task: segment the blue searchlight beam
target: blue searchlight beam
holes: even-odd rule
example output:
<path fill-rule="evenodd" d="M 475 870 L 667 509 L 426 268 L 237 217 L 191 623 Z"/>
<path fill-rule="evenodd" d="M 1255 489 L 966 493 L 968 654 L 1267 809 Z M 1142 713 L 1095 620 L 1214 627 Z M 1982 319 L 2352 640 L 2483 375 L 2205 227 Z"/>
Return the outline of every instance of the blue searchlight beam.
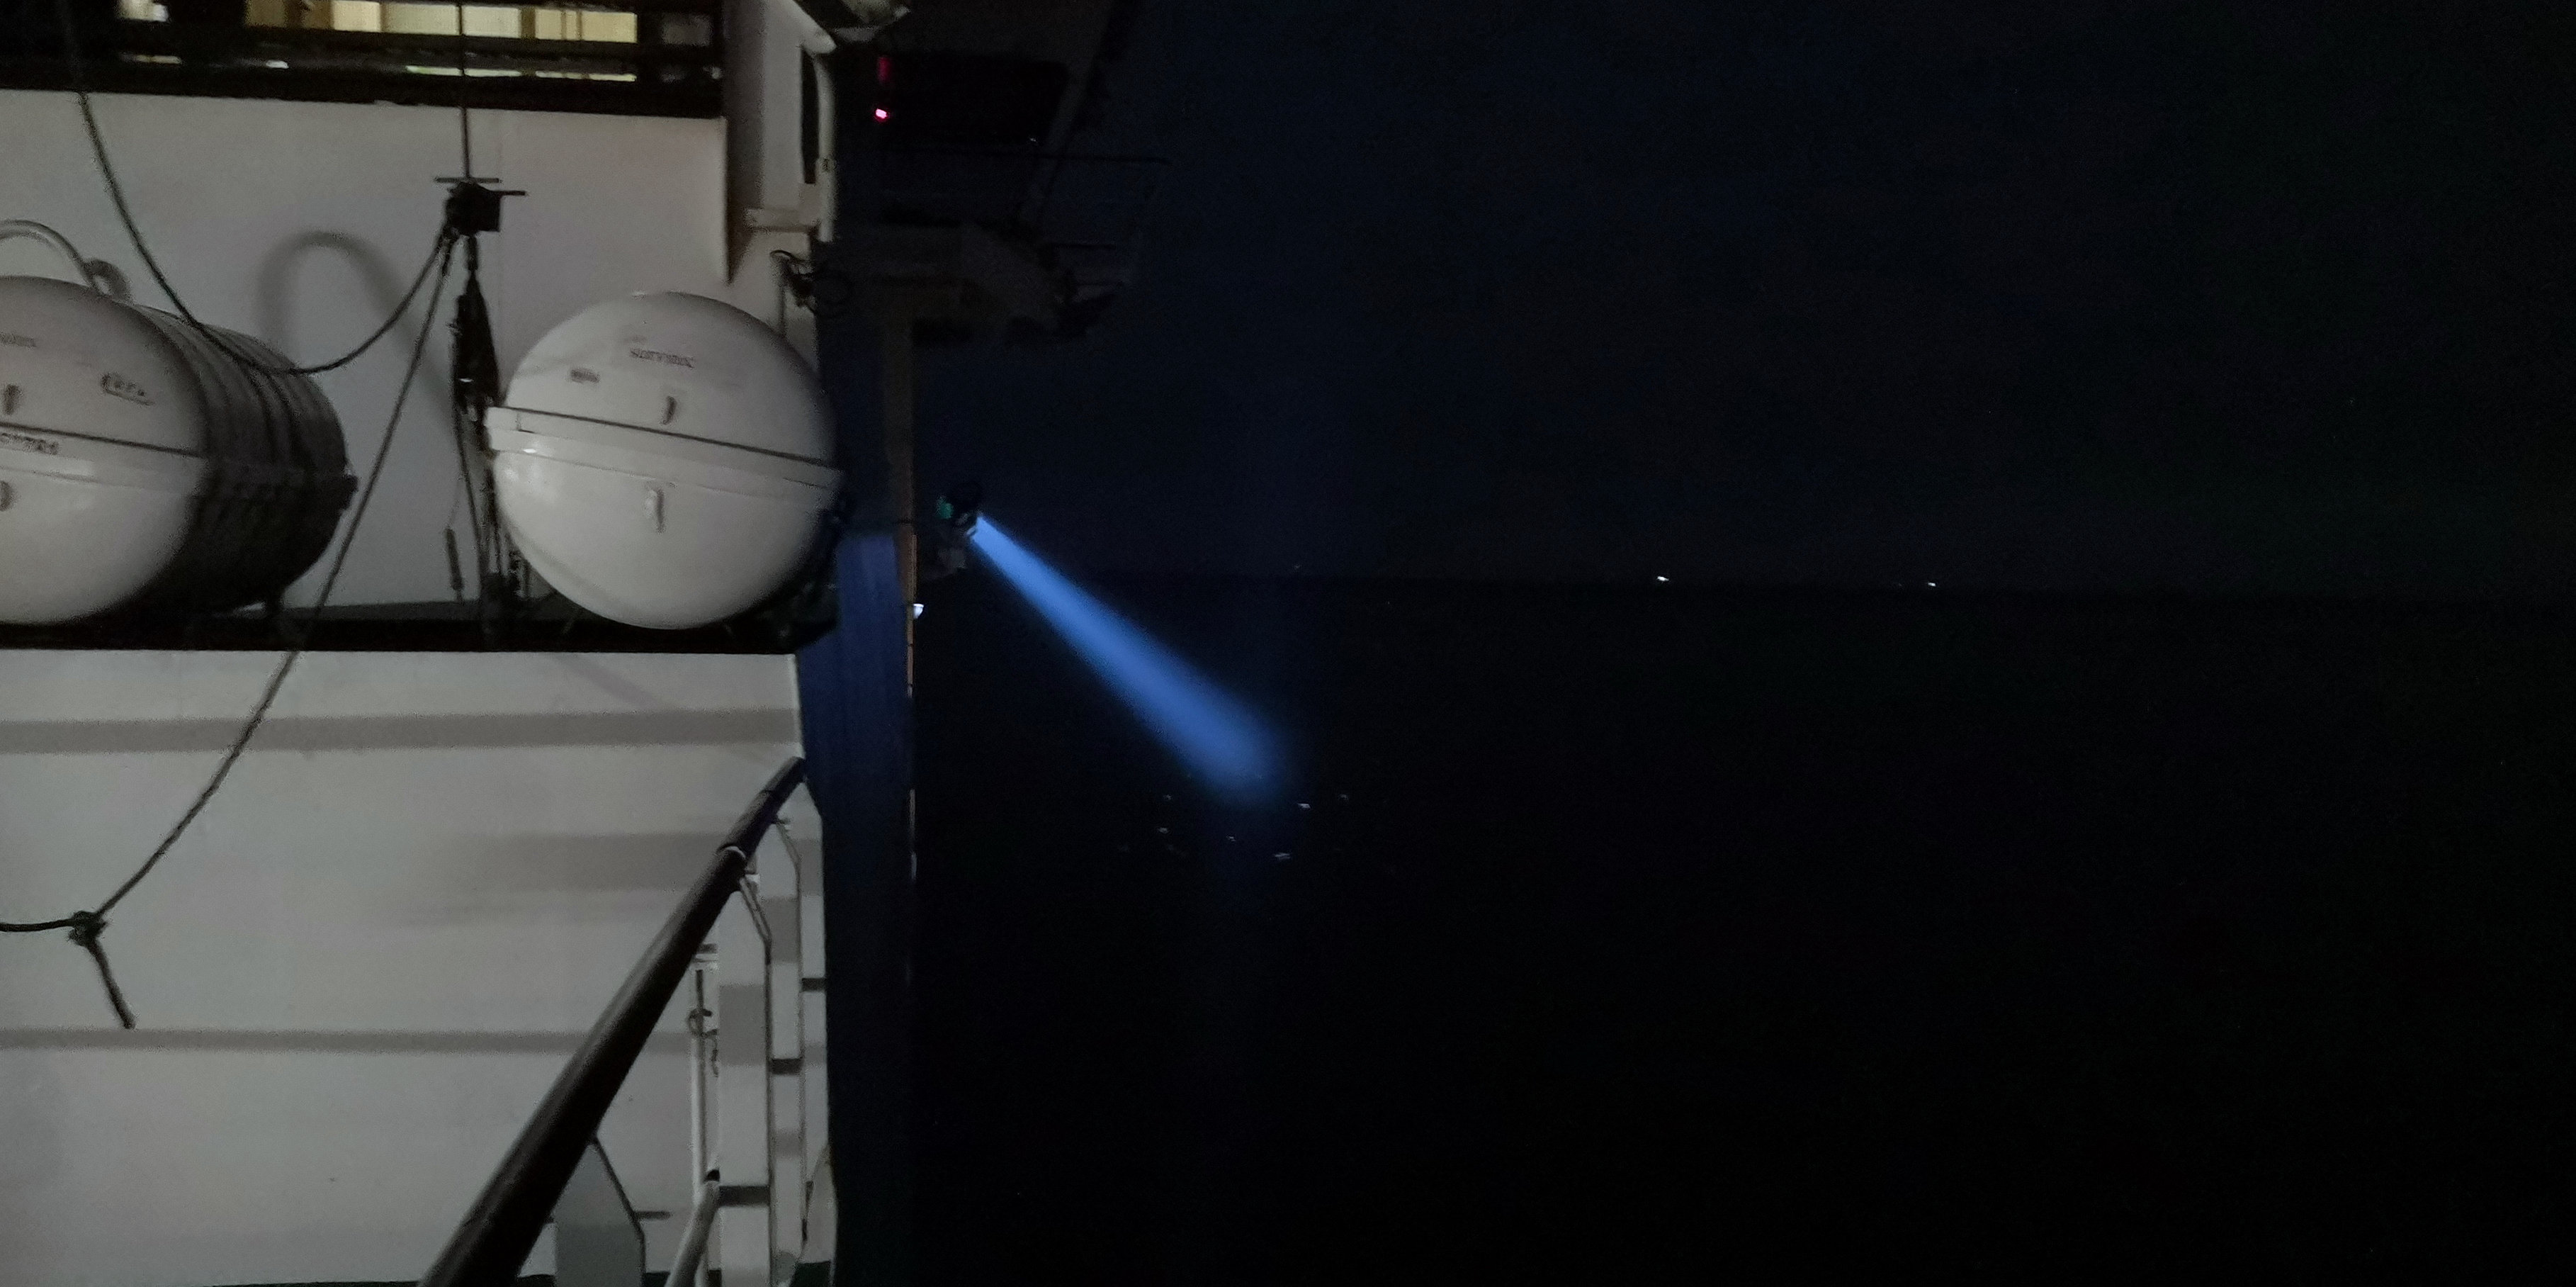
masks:
<path fill-rule="evenodd" d="M 1046 564 L 986 517 L 979 520 L 971 539 L 989 563 L 1041 613 L 1164 743 L 1223 793 L 1241 800 L 1262 793 L 1276 770 L 1276 751 L 1259 718 L 1217 687 L 1191 665 Z"/>

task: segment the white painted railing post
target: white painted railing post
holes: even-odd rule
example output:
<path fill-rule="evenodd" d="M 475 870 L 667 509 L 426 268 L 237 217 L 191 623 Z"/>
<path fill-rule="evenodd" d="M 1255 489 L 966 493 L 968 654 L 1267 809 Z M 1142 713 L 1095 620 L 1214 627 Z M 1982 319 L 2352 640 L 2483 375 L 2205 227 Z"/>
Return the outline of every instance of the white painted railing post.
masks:
<path fill-rule="evenodd" d="M 768 931 L 764 977 L 769 1033 L 770 1174 L 773 1182 L 770 1283 L 782 1287 L 793 1277 L 803 1249 L 804 1116 L 803 1111 L 802 936 L 801 875 L 794 851 L 782 826 L 779 844 L 764 845 L 754 881 L 763 919 Z"/>
<path fill-rule="evenodd" d="M 728 1284 L 765 1284 L 772 1274 L 773 1207 L 771 1079 L 769 1069 L 771 1043 L 766 950 L 754 905 L 740 896 L 729 902 L 713 934 L 718 949 L 715 1165 L 719 1173 L 720 1197 L 713 1262 Z"/>
<path fill-rule="evenodd" d="M 802 1223 L 797 1252 L 799 1260 L 828 1261 L 834 1257 L 836 1240 L 836 1203 L 829 1166 L 828 1078 L 822 873 L 808 862 L 808 850 L 782 821 L 780 836 L 787 858 L 798 866 L 799 955 L 795 995 L 802 1043 L 800 1062 L 800 1115 L 803 1150 L 797 1166 L 806 1186 L 800 1196 Z"/>
<path fill-rule="evenodd" d="M 696 1196 L 709 1182 L 707 1177 L 714 1164 L 711 1143 L 716 1017 L 711 1005 L 710 980 L 717 962 L 714 943 L 701 945 L 682 992 L 689 1036 L 689 1174 L 686 1192 Z M 702 1287 L 701 1257 L 709 1229 L 698 1226 L 692 1214 L 695 1250 L 677 1262 L 665 1287 Z M 713 1221 L 712 1197 L 705 1218 Z"/>

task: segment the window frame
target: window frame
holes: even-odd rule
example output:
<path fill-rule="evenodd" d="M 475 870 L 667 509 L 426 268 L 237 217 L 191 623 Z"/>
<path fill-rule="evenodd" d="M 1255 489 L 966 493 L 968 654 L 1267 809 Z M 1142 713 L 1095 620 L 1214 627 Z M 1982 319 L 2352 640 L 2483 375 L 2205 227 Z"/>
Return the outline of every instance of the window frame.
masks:
<path fill-rule="evenodd" d="M 117 0 L 71 0 L 78 13 L 83 82 L 97 92 L 454 107 L 462 95 L 473 107 L 666 117 L 717 118 L 723 115 L 726 22 L 724 0 L 596 0 L 590 3 L 501 5 L 636 14 L 642 38 L 665 13 L 707 17 L 709 38 L 704 45 L 546 40 L 248 25 L 246 3 L 196 5 L 233 11 L 225 20 L 150 22 L 119 18 Z M 62 57 L 52 0 L 15 0 L 14 36 L 0 43 L 0 88 L 70 90 L 74 80 Z M 363 65 L 373 58 L 391 63 L 410 52 L 410 66 L 454 66 L 461 42 L 469 69 L 520 74 L 442 75 Z M 622 71 L 638 75 L 632 82 L 541 76 L 532 72 Z M 138 57 L 178 59 L 174 62 L 137 62 Z"/>

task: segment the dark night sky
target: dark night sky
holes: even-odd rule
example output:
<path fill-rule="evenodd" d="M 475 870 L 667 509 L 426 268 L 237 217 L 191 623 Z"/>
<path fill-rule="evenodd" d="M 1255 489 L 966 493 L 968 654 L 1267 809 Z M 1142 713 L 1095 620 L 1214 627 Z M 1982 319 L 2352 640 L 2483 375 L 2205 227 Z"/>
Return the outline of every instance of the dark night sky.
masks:
<path fill-rule="evenodd" d="M 2220 4 L 1721 5 L 1671 0 L 1185 5 L 1149 4 L 1099 148 L 1156 150 L 1177 160 L 1149 228 L 1143 279 L 1089 341 L 1059 348 L 942 352 L 925 367 L 925 481 L 980 474 L 994 514 L 1075 566 L 1092 569 L 1636 580 L 2423 594 L 2557 594 L 2576 564 L 2576 454 L 2567 431 L 2575 106 L 2568 101 L 2569 10 L 2426 6 L 2418 16 Z"/>

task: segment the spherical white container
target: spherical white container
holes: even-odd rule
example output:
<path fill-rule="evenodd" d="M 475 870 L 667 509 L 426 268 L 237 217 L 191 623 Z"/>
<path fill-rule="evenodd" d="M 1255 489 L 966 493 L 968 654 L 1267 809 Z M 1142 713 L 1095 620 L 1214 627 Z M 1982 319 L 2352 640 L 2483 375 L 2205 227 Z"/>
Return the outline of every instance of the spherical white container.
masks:
<path fill-rule="evenodd" d="M 596 305 L 553 328 L 526 356 L 487 422 L 500 514 L 521 555 L 550 584 L 589 612 L 634 626 L 673 629 L 711 624 L 741 613 L 777 592 L 803 565 L 839 489 L 829 407 L 813 374 L 793 348 L 751 315 L 715 300 L 683 293 L 639 294 Z"/>

